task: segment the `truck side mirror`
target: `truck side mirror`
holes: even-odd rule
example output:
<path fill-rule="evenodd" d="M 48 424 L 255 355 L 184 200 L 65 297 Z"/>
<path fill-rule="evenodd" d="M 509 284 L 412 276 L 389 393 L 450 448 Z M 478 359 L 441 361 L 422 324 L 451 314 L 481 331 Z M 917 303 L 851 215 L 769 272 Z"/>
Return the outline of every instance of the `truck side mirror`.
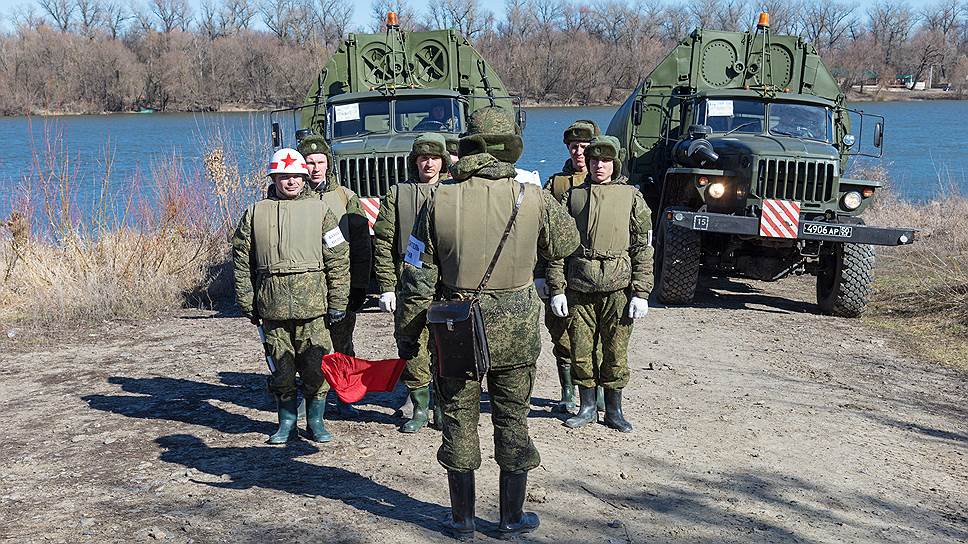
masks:
<path fill-rule="evenodd" d="M 883 141 L 883 131 L 884 127 L 882 122 L 877 122 L 874 129 L 873 144 L 875 148 L 881 148 Z"/>
<path fill-rule="evenodd" d="M 643 107 L 641 99 L 637 99 L 633 102 L 632 111 L 632 121 L 633 125 L 637 126 L 641 125 L 643 112 Z"/>
<path fill-rule="evenodd" d="M 271 125 L 271 133 L 272 143 L 274 148 L 281 148 L 281 141 L 280 126 L 278 122 L 272 122 Z"/>
<path fill-rule="evenodd" d="M 527 118 L 526 112 L 523 109 L 519 108 L 517 112 L 517 123 L 522 131 L 525 129 Z"/>

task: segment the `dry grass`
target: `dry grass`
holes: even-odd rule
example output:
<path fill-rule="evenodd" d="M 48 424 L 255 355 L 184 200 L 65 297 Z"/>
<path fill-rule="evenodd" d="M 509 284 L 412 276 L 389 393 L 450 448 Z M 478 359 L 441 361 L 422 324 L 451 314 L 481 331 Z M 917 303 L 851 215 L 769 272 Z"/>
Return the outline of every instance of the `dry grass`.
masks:
<path fill-rule="evenodd" d="M 916 204 L 898 199 L 888 190 L 878 196 L 874 207 L 866 213 L 866 218 L 869 224 L 913 227 L 919 230 L 914 244 L 895 248 L 878 248 L 877 278 L 870 314 L 872 321 L 896 331 L 909 340 L 912 348 L 938 360 L 964 366 L 968 360 L 968 198 L 961 194 L 953 183 L 947 183 L 943 192 L 946 196 L 929 202 Z M 882 170 L 873 170 L 864 174 L 876 178 L 886 178 Z"/>
<path fill-rule="evenodd" d="M 0 324 L 29 324 L 50 330 L 111 319 L 144 318 L 168 312 L 188 304 L 213 304 L 213 296 L 229 294 L 228 240 L 241 209 L 252 197 L 262 181 L 251 176 L 244 180 L 217 141 L 201 166 L 186 169 L 177 156 L 152 164 L 153 187 L 146 190 L 137 177 L 116 186 L 111 182 L 111 155 L 105 153 L 103 177 L 94 209 L 88 214 L 79 213 L 75 193 L 78 182 L 70 154 L 55 131 L 48 132 L 43 149 L 35 150 L 32 171 L 24 179 L 23 195 L 12 214 L 0 226 Z"/>

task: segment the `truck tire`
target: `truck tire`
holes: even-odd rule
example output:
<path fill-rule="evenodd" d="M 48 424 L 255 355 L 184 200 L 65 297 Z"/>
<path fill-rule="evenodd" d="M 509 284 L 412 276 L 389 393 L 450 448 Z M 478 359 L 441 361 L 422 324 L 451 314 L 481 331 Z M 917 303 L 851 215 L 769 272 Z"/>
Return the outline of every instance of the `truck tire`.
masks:
<path fill-rule="evenodd" d="M 868 302 L 872 289 L 875 254 L 872 245 L 836 243 L 832 254 L 821 257 L 827 260 L 823 269 L 817 276 L 817 301 L 821 313 L 841 317 L 859 317 L 863 312 Z"/>
<path fill-rule="evenodd" d="M 663 215 L 658 251 L 659 259 L 656 283 L 658 300 L 665 304 L 687 304 L 693 301 L 698 281 L 701 251 L 701 236 L 698 232 L 669 224 Z"/>

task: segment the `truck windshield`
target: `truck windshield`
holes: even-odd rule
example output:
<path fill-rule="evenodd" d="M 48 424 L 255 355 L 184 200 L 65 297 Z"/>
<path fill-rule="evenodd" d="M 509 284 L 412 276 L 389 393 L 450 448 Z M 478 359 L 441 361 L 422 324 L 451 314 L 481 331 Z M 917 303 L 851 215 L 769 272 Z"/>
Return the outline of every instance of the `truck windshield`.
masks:
<path fill-rule="evenodd" d="M 338 138 L 363 135 L 379 132 L 387 132 L 389 128 L 390 115 L 388 102 L 384 100 L 373 100 L 342 104 L 335 104 L 330 106 L 330 117 L 332 121 L 333 138 Z"/>
<path fill-rule="evenodd" d="M 433 98 L 403 98 L 396 100 L 394 111 L 394 130 L 398 132 L 444 132 L 459 133 L 463 132 L 459 105 L 455 99 L 435 97 Z"/>
<path fill-rule="evenodd" d="M 705 124 L 709 126 L 714 133 L 744 133 L 757 134 L 762 133 L 768 128 L 770 134 L 831 142 L 832 134 L 832 114 L 829 108 L 812 105 L 775 102 L 769 103 L 752 99 L 709 99 L 701 102 L 698 111 L 698 119 L 705 119 Z"/>

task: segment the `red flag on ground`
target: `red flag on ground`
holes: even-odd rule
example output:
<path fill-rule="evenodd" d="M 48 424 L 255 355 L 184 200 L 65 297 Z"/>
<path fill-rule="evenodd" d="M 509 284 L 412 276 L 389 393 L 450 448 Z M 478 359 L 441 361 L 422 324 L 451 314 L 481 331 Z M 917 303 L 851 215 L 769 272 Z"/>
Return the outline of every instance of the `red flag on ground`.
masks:
<path fill-rule="evenodd" d="M 336 393 L 340 400 L 347 403 L 357 402 L 369 392 L 389 392 L 393 390 L 401 375 L 406 363 L 406 359 L 391 359 L 372 361 L 350 356 L 340 353 L 334 353 L 323 356 L 322 363 L 322 369 L 324 376 Z"/>

